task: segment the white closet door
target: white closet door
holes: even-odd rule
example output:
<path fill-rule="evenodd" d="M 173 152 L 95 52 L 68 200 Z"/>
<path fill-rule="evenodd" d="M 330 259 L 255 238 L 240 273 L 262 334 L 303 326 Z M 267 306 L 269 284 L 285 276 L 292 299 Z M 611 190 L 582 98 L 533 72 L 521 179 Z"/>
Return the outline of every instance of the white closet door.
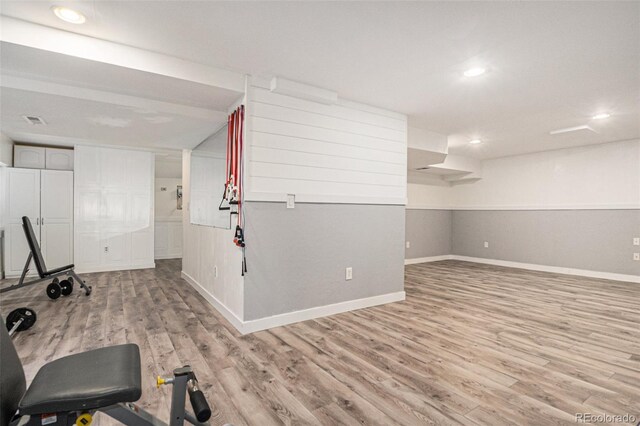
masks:
<path fill-rule="evenodd" d="M 67 171 L 41 170 L 41 247 L 47 268 L 51 269 L 73 263 L 73 172 Z"/>
<path fill-rule="evenodd" d="M 15 276 L 21 273 L 29 253 L 29 249 L 22 226 L 22 216 L 30 217 L 36 238 L 40 238 L 40 170 L 16 168 L 8 168 L 6 172 L 7 180 L 6 192 L 7 196 L 6 216 L 7 220 L 6 235 L 5 267 L 7 276 Z M 31 269 L 35 270 L 32 262 Z"/>

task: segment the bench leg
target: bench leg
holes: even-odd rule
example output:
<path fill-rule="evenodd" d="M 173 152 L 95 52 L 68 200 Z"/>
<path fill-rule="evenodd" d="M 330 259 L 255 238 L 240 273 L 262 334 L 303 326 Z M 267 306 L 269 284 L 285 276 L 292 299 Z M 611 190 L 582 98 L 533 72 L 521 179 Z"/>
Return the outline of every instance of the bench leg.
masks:
<path fill-rule="evenodd" d="M 85 291 L 85 293 L 87 296 L 91 294 L 92 288 L 91 286 L 87 286 L 83 280 L 72 270 L 68 270 L 68 274 L 72 275 L 74 278 Z"/>

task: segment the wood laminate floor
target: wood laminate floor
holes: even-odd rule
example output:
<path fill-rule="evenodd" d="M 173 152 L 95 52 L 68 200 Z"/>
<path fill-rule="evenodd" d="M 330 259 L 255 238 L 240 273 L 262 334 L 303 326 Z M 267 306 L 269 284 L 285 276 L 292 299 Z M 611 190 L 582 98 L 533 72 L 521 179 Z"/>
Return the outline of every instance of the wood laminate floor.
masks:
<path fill-rule="evenodd" d="M 640 419 L 640 285 L 535 272 L 454 261 L 445 261 L 406 267 L 406 301 L 323 318 L 242 336 L 180 277 L 180 260 L 158 261 L 157 269 L 84 275 L 95 291 L 89 298 L 76 289 L 70 297 L 51 301 L 45 296 L 43 285 L 1 296 L 2 316 L 17 306 L 30 306 L 38 312 L 38 321 L 32 329 L 17 335 L 14 342 L 25 365 L 28 382 L 42 364 L 67 354 L 124 342 L 136 342 L 141 348 L 144 390 L 140 404 L 163 419 L 168 419 L 170 387 L 154 388 L 155 376 L 187 363 L 193 366 L 213 408 L 212 424 L 256 425 L 287 424 L 369 424 L 374 425 L 461 424 L 511 425 L 576 424 L 575 413 L 622 415 L 628 413 Z M 111 419 L 97 415 L 97 424 L 112 424 Z"/>

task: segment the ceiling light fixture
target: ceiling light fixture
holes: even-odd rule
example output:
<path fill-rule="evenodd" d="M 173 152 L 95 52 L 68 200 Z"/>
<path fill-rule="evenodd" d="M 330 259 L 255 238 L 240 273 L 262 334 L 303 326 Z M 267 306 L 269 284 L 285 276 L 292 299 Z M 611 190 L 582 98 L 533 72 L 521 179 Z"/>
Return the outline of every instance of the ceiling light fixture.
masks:
<path fill-rule="evenodd" d="M 66 22 L 74 24 L 83 24 L 86 20 L 85 16 L 81 13 L 69 8 L 61 6 L 53 6 L 52 9 L 55 15 L 60 19 Z"/>
<path fill-rule="evenodd" d="M 482 140 L 478 139 L 474 139 L 469 141 L 470 144 L 478 144 L 482 143 Z"/>
<path fill-rule="evenodd" d="M 474 77 L 479 76 L 485 73 L 487 69 L 480 67 L 474 67 L 465 71 L 464 74 L 465 77 Z"/>
<path fill-rule="evenodd" d="M 592 119 L 596 120 L 605 119 L 610 117 L 610 114 L 606 113 L 600 113 L 593 116 Z"/>

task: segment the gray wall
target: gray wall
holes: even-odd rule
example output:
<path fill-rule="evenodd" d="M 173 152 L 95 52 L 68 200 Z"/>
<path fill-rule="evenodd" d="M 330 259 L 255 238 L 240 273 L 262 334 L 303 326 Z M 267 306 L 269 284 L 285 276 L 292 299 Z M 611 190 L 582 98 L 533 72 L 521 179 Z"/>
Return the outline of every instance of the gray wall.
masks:
<path fill-rule="evenodd" d="M 408 209 L 406 212 L 406 224 L 405 241 L 410 242 L 410 248 L 405 248 L 405 258 L 411 259 L 451 254 L 452 230 L 452 211 L 448 210 L 428 210 Z"/>
<path fill-rule="evenodd" d="M 288 312 L 373 296 L 404 291 L 404 268 L 403 264 L 405 211 L 404 206 L 327 204 L 296 204 L 295 209 L 287 209 L 284 203 L 247 202 L 245 206 L 248 273 L 245 277 L 244 321 Z M 345 267 L 353 267 L 353 280 L 345 281 Z"/>
<path fill-rule="evenodd" d="M 456 255 L 513 261 L 518 262 L 635 275 L 640 275 L 640 262 L 633 260 L 633 253 L 640 251 L 640 246 L 632 246 L 632 238 L 640 236 L 640 210 L 539 210 L 535 211 L 453 211 L 452 232 L 452 253 Z M 489 248 L 484 248 L 484 241 L 489 241 Z"/>

